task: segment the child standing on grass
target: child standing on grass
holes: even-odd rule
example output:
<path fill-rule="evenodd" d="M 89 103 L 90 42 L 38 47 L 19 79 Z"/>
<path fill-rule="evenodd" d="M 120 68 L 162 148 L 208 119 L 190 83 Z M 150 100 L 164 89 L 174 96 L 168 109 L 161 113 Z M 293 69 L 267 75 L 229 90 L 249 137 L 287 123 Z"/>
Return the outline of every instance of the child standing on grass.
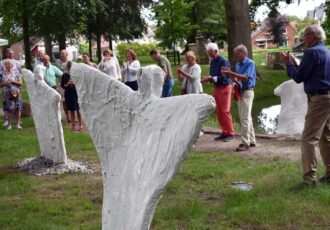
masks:
<path fill-rule="evenodd" d="M 75 123 L 75 113 L 77 113 L 77 115 L 79 126 L 79 130 L 83 132 L 83 128 L 81 116 L 79 109 L 78 98 L 77 92 L 74 84 L 70 76 L 70 71 L 72 63 L 68 62 L 65 68 L 64 74 L 62 76 L 61 83 L 61 87 L 65 90 L 64 95 L 67 106 L 67 108 L 70 113 L 72 124 L 72 130 L 74 131 L 76 130 Z"/>

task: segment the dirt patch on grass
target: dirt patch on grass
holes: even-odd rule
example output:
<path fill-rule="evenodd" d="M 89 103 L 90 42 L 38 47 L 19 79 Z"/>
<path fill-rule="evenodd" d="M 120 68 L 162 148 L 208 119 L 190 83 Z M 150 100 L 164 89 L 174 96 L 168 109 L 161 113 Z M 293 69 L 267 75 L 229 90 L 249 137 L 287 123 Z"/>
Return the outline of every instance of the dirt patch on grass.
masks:
<path fill-rule="evenodd" d="M 240 152 L 236 152 L 235 150 L 241 142 L 241 138 L 238 136 L 234 141 L 230 142 L 215 141 L 214 139 L 218 134 L 215 132 L 208 132 L 203 135 L 199 138 L 193 151 L 209 151 L 229 153 L 242 156 L 253 159 L 258 158 L 263 158 L 267 160 L 277 160 L 281 159 L 293 161 L 301 159 L 300 145 L 300 141 L 296 138 L 274 135 L 257 135 L 257 146 L 249 149 L 248 151 Z"/>

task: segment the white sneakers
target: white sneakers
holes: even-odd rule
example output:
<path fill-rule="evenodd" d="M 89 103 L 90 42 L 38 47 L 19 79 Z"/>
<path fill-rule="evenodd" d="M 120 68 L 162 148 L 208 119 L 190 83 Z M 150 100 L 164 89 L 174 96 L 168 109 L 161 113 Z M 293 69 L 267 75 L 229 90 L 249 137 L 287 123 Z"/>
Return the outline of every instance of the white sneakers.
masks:
<path fill-rule="evenodd" d="M 17 129 L 20 129 L 21 131 L 22 127 L 20 124 L 19 124 L 17 124 Z M 7 130 L 11 130 L 12 128 L 12 126 L 10 125 L 8 125 Z"/>
<path fill-rule="evenodd" d="M 8 120 L 4 120 L 3 122 L 3 126 L 8 126 Z"/>

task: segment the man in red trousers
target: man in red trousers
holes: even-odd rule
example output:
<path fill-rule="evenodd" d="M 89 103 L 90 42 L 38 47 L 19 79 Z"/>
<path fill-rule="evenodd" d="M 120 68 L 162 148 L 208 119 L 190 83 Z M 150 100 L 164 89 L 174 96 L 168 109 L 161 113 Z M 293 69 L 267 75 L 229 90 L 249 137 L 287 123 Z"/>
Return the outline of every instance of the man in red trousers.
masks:
<path fill-rule="evenodd" d="M 209 43 L 207 46 L 207 52 L 211 59 L 210 66 L 210 76 L 205 77 L 201 82 L 205 83 L 209 82 L 214 84 L 214 96 L 216 103 L 216 112 L 218 121 L 222 132 L 215 140 L 221 140 L 225 142 L 233 141 L 235 138 L 235 134 L 232 117 L 230 112 L 231 106 L 232 80 L 226 76 L 222 75 L 221 71 L 221 67 L 230 67 L 228 60 L 219 55 L 219 50 L 217 44 L 213 43 Z"/>

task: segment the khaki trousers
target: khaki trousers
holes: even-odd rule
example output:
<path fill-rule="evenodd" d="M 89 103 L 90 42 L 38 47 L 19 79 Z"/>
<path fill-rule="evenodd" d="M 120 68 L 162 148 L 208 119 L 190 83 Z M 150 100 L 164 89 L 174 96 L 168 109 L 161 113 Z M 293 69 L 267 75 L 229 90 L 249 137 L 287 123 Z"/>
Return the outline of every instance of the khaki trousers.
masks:
<path fill-rule="evenodd" d="M 326 168 L 325 176 L 330 176 L 330 95 L 320 95 L 311 97 L 308 103 L 308 108 L 305 120 L 304 130 L 302 136 L 302 145 L 301 143 L 302 157 L 303 180 L 308 182 L 316 180 L 317 161 L 316 154 L 318 145 L 319 146 L 322 159 L 324 164 Z"/>
<path fill-rule="evenodd" d="M 240 120 L 241 128 L 241 133 L 242 143 L 248 146 L 250 146 L 251 143 L 254 144 L 256 143 L 254 130 L 252 118 L 251 114 L 254 96 L 254 91 L 252 90 L 244 90 L 242 93 L 240 98 L 238 102 L 238 108 Z"/>

